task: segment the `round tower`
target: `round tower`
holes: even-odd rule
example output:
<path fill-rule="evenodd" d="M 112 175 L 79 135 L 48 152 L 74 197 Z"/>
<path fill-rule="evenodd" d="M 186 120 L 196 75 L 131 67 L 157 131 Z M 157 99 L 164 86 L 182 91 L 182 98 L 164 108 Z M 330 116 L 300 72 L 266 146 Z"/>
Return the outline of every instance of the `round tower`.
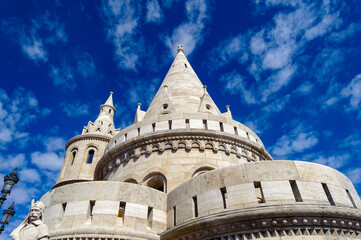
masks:
<path fill-rule="evenodd" d="M 54 186 L 54 188 L 71 183 L 85 181 L 90 181 L 94 179 L 94 170 L 97 163 L 104 153 L 105 148 L 111 139 L 116 134 L 116 130 L 114 126 L 113 117 L 116 110 L 113 105 L 112 96 L 113 92 L 111 92 L 109 97 L 105 103 L 100 108 L 100 112 L 98 117 L 93 124 L 90 120 L 87 126 L 83 128 L 82 134 L 74 137 L 68 141 L 65 148 L 66 152 L 62 169 L 58 178 L 57 182 Z"/>

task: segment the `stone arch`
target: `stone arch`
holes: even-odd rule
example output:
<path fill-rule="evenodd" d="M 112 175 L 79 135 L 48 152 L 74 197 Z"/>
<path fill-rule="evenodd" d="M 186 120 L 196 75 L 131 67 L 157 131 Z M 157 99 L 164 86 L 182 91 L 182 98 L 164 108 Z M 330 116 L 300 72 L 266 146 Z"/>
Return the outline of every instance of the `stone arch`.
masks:
<path fill-rule="evenodd" d="M 145 185 L 151 188 L 158 190 L 162 192 L 167 193 L 167 180 L 165 176 L 161 172 L 157 171 L 156 171 L 148 174 L 143 180 L 144 185 Z"/>
<path fill-rule="evenodd" d="M 124 182 L 129 183 L 138 184 L 138 182 L 133 178 L 126 178 L 128 179 L 124 180 Z"/>
<path fill-rule="evenodd" d="M 96 160 L 97 152 L 98 150 L 96 146 L 92 144 L 89 144 L 85 151 L 84 158 L 84 162 L 87 164 L 91 164 Z"/>
<path fill-rule="evenodd" d="M 203 165 L 205 166 L 197 166 L 197 169 L 195 171 L 193 170 L 192 178 L 198 176 L 207 172 L 210 171 L 214 170 L 215 168 L 208 165 Z"/>

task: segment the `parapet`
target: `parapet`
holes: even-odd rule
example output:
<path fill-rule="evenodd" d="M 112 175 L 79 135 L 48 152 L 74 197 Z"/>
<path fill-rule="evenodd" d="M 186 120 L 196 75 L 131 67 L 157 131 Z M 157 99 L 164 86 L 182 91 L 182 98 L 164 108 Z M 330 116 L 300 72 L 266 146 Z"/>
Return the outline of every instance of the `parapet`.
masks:
<path fill-rule="evenodd" d="M 233 236 L 246 237 L 254 234 L 258 235 L 262 232 L 271 236 L 281 236 L 280 234 L 311 235 L 313 231 L 319 235 L 328 235 L 332 229 L 337 234 L 360 235 L 361 205 L 360 198 L 350 180 L 339 172 L 331 168 L 317 164 L 297 161 L 269 161 L 263 162 L 247 163 L 222 169 L 211 171 L 195 177 L 179 186 L 168 194 L 167 212 L 168 220 L 167 226 L 168 230 L 162 234 L 162 239 L 222 239 L 221 237 Z"/>

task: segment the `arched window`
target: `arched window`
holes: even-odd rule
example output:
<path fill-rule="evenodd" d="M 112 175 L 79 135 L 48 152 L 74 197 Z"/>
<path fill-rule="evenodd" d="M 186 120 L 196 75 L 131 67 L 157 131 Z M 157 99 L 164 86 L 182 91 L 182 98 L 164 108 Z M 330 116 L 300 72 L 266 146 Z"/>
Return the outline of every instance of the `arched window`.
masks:
<path fill-rule="evenodd" d="M 71 153 L 71 159 L 72 157 L 71 164 L 72 166 L 74 163 L 74 162 L 76 155 L 77 151 L 75 150 L 74 149 Z"/>
<path fill-rule="evenodd" d="M 91 164 L 93 160 L 94 156 L 94 152 L 95 153 L 93 149 L 91 149 L 88 151 L 87 164 Z"/>
<path fill-rule="evenodd" d="M 132 178 L 129 178 L 124 181 L 125 182 L 130 183 L 137 184 L 137 181 L 136 180 Z"/>
<path fill-rule="evenodd" d="M 207 167 L 202 167 L 198 169 L 193 173 L 192 177 L 195 177 L 205 173 L 209 171 L 214 170 L 214 168 L 210 167 L 209 167 L 205 166 Z"/>
<path fill-rule="evenodd" d="M 166 193 L 167 191 L 167 181 L 164 175 L 160 173 L 151 173 L 153 174 L 149 174 L 148 177 L 145 178 L 146 186 Z"/>

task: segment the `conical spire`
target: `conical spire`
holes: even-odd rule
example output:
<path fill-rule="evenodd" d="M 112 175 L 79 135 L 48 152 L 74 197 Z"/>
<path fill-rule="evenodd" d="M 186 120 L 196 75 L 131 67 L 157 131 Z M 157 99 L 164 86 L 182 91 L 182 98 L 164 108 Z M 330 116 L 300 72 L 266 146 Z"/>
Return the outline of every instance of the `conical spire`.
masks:
<path fill-rule="evenodd" d="M 204 94 L 203 84 L 201 82 L 184 54 L 183 46 L 181 44 L 178 48 L 178 52 L 156 95 L 146 113 L 144 119 L 162 114 L 175 113 L 198 113 L 201 105 Z M 213 114 L 220 115 L 220 112 L 209 95 L 207 97 L 207 104 L 211 105 L 212 111 L 208 111 Z M 200 111 L 203 112 L 208 112 L 206 111 Z"/>
<path fill-rule="evenodd" d="M 110 95 L 107 100 L 104 104 L 100 106 L 100 112 L 98 117 L 93 124 L 90 120 L 89 122 L 86 128 L 85 126 L 82 134 L 93 133 L 98 133 L 102 134 L 115 135 L 115 129 L 113 119 L 114 114 L 116 110 L 113 105 L 113 101 L 112 96 L 113 92 L 110 92 Z"/>

